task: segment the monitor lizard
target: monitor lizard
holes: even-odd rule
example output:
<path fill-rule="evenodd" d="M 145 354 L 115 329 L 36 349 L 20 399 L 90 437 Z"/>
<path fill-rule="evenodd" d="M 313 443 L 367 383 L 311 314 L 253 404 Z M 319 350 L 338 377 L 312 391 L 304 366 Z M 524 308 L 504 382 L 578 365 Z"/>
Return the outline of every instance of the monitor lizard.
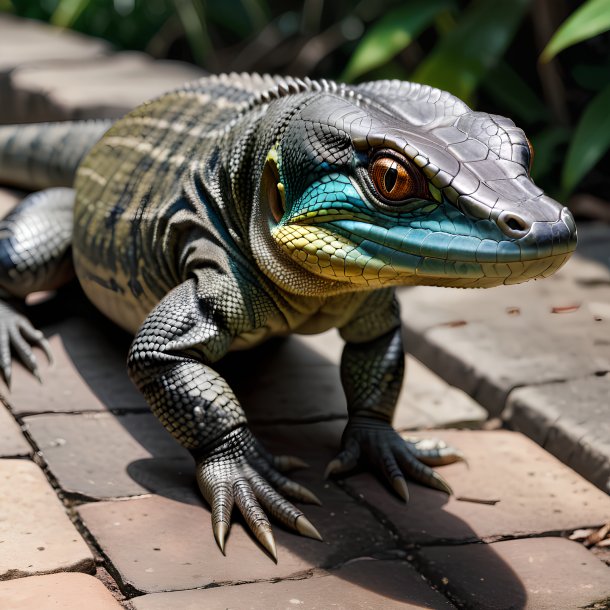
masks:
<path fill-rule="evenodd" d="M 142 105 L 117 121 L 90 121 L 0 127 L 0 182 L 41 190 L 28 197 L 0 223 L 0 288 L 7 299 L 58 287 L 74 272 L 90 300 L 109 318 L 135 336 L 128 357 L 128 373 L 164 426 L 195 458 L 198 484 L 211 509 L 214 535 L 223 553 L 234 503 L 261 544 L 276 558 L 275 544 L 267 515 L 308 537 L 321 538 L 314 525 L 286 497 L 305 502 L 319 501 L 310 491 L 285 476 L 285 471 L 303 464 L 295 457 L 270 455 L 250 432 L 244 411 L 227 383 L 213 367 L 230 350 L 249 348 L 272 336 L 337 329 L 345 341 L 340 370 L 349 416 L 340 451 L 327 470 L 327 476 L 348 472 L 362 459 L 369 462 L 405 501 L 408 496 L 405 476 L 448 493 L 451 488 L 432 467 L 460 459 L 462 454 L 439 441 L 431 444 L 403 440 L 390 425 L 403 377 L 404 356 L 395 286 L 422 285 L 468 288 L 513 284 L 554 274 L 576 247 L 576 228 L 569 210 L 543 193 L 529 177 L 533 151 L 523 131 L 507 118 L 472 110 L 451 94 L 426 85 L 397 81 L 380 81 L 351 85 L 297 78 L 231 74 L 206 77 Z M 32 345 L 49 350 L 44 336 L 8 303 L 0 303 L 0 368 L 9 383 L 12 351 L 38 376 Z"/>

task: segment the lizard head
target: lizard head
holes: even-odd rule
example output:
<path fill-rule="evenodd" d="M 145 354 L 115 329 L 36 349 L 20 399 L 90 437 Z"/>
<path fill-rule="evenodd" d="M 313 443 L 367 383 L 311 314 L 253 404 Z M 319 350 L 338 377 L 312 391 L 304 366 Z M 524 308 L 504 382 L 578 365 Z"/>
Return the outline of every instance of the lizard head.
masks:
<path fill-rule="evenodd" d="M 416 284 L 463 287 L 484 287 L 518 283 L 552 274 L 569 258 L 576 245 L 576 228 L 569 210 L 543 193 L 529 176 L 533 152 L 525 135 L 510 119 L 470 110 L 464 103 L 447 93 L 427 86 L 395 81 L 382 81 L 312 94 L 284 124 L 275 146 L 267 153 L 262 189 L 268 203 L 270 232 L 275 244 L 297 264 L 318 276 L 364 288 Z"/>

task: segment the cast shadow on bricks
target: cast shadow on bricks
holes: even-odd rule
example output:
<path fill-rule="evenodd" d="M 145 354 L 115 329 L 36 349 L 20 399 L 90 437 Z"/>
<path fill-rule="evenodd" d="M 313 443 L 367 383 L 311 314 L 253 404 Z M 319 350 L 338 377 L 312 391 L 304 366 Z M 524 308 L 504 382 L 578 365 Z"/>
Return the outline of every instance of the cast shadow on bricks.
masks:
<path fill-rule="evenodd" d="M 14 413 L 23 419 L 59 487 L 78 504 L 80 517 L 108 559 L 121 588 L 131 594 L 199 588 L 230 582 L 306 577 L 322 567 L 355 584 L 400 602 L 423 603 L 417 588 L 408 584 L 421 580 L 406 558 L 417 561 L 419 547 L 477 541 L 480 537 L 465 522 L 443 510 L 448 500 L 444 494 L 410 483 L 411 502 L 408 508 L 366 472 L 336 483 L 322 481 L 323 468 L 337 454 L 346 414 L 337 365 L 295 339 L 275 340 L 255 349 L 230 355 L 217 367 L 235 389 L 259 439 L 273 453 L 297 455 L 311 465 L 290 475 L 320 497 L 323 506 L 299 505 L 324 536 L 323 543 L 300 537 L 274 523 L 279 560 L 275 565 L 252 538 L 236 511 L 224 558 L 218 550 L 211 531 L 209 511 L 196 488 L 192 458 L 161 427 L 127 377 L 124 363 L 131 338 L 97 313 L 74 284 L 46 302 L 29 307 L 28 316 L 50 337 L 56 362 L 52 370 L 41 362 L 43 384 L 41 392 L 27 372 L 16 364 L 12 393 L 8 399 Z M 501 579 L 516 608 L 525 603 L 526 592 L 513 571 L 489 547 L 477 567 L 483 577 Z M 373 558 L 388 570 L 338 569 L 359 558 Z M 415 516 L 414 522 L 431 525 L 418 534 L 407 526 Z M 432 583 L 443 588 L 443 577 L 430 568 Z M 443 534 L 435 536 L 436 526 Z M 459 464 L 447 468 L 465 468 Z"/>

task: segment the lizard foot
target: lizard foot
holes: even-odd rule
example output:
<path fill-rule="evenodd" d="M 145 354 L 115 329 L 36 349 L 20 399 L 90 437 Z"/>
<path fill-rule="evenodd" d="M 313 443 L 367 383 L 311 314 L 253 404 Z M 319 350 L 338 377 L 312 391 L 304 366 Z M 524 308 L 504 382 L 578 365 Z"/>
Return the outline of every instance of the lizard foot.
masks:
<path fill-rule="evenodd" d="M 325 477 L 348 472 L 356 466 L 362 456 L 367 457 L 380 471 L 398 495 L 407 503 L 409 496 L 405 475 L 424 485 L 452 494 L 451 486 L 430 467 L 464 460 L 462 453 L 446 445 L 443 441 L 414 438 L 403 439 L 387 422 L 364 416 L 358 416 L 350 419 L 343 435 L 341 453 L 327 465 Z"/>
<path fill-rule="evenodd" d="M 320 505 L 319 499 L 309 490 L 284 476 L 279 472 L 306 465 L 300 459 L 287 456 L 273 457 L 263 448 L 247 428 L 239 428 L 225 436 L 222 443 L 213 450 L 197 459 L 197 479 L 201 492 L 212 509 L 212 523 L 214 535 L 219 547 L 224 554 L 225 540 L 230 528 L 233 505 L 237 505 L 252 533 L 277 562 L 275 543 L 267 513 L 284 525 L 307 537 L 322 540 L 320 534 L 301 511 L 279 493 L 276 489 L 298 501 Z"/>
<path fill-rule="evenodd" d="M 11 349 L 40 383 L 41 380 L 37 362 L 31 346 L 36 346 L 43 350 L 49 362 L 53 362 L 49 345 L 42 332 L 33 327 L 28 319 L 16 311 L 8 303 L 0 302 L 0 368 L 6 384 L 10 387 L 11 377 Z"/>

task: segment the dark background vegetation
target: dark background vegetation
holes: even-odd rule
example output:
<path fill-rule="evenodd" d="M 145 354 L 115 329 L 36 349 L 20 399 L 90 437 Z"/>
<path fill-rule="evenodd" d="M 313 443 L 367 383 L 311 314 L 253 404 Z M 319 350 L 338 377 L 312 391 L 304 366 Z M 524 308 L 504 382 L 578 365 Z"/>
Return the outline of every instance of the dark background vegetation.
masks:
<path fill-rule="evenodd" d="M 391 77 L 424 82 L 453 92 L 475 108 L 509 116 L 527 132 L 536 152 L 532 173 L 537 183 L 552 195 L 570 204 L 578 216 L 610 219 L 610 0 L 304 0 L 119 0 L 0 0 L 0 9 L 111 40 L 120 49 L 139 49 L 161 58 L 180 59 L 196 63 L 210 71 L 253 71 L 357 81 Z"/>

